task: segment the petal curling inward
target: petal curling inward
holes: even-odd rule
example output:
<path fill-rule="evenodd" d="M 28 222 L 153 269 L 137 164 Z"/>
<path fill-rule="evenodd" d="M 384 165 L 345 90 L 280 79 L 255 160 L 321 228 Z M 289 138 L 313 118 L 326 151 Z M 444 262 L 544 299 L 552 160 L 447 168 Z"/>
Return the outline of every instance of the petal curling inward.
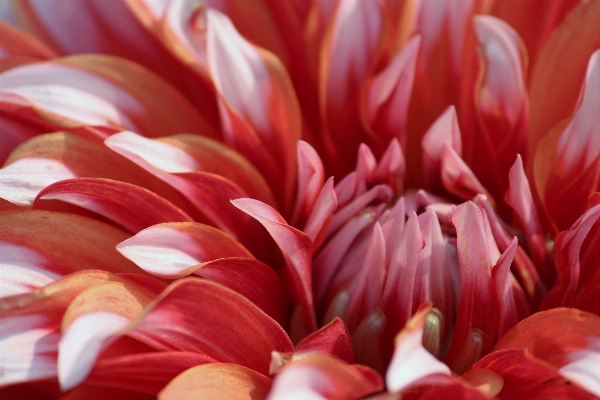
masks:
<path fill-rule="evenodd" d="M 209 364 L 193 367 L 180 374 L 161 391 L 158 396 L 158 400 L 176 400 L 184 398 L 194 398 L 244 400 L 261 400 L 266 398 L 271 388 L 271 379 L 253 370 L 234 364 L 221 363 L 223 364 Z"/>
<path fill-rule="evenodd" d="M 184 223 L 168 223 L 153 226 L 139 232 L 134 236 L 117 245 L 117 250 L 126 257 L 148 272 L 161 277 L 179 277 L 180 273 L 192 266 L 225 257 L 236 257 L 255 258 L 245 248 L 224 232 L 209 226 L 193 222 Z"/>
<path fill-rule="evenodd" d="M 339 318 L 335 318 L 332 322 L 309 335 L 302 340 L 296 347 L 294 355 L 305 353 L 320 353 L 333 356 L 345 362 L 350 364 L 354 363 L 354 355 L 352 345 L 352 340 L 347 328 Z"/>
<path fill-rule="evenodd" d="M 395 348 L 394 353 L 386 374 L 386 385 L 388 389 L 393 392 L 399 392 L 415 384 L 423 383 L 422 379 L 432 375 L 450 375 L 450 370 L 448 366 L 438 360 L 422 346 L 424 327 L 427 316 L 431 310 L 431 303 L 426 306 L 421 307 L 417 313 L 408 321 L 404 329 L 395 337 Z"/>

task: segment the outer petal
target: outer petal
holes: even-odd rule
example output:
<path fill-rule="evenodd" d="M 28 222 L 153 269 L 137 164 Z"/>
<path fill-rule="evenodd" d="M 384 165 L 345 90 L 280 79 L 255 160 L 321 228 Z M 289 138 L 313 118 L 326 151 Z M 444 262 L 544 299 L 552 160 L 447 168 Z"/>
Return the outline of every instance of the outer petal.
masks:
<path fill-rule="evenodd" d="M 60 127 L 71 127 L 85 125 L 96 125 L 134 130 L 148 136 L 159 136 L 184 132 L 195 132 L 216 138 L 216 132 L 213 126 L 193 107 L 191 103 L 165 81 L 144 68 L 127 60 L 103 55 L 82 55 L 16 68 L 2 74 L 0 89 L 4 93 L 8 93 L 20 96 L 28 101 L 33 109 Z"/>
<path fill-rule="evenodd" d="M 317 354 L 311 354 L 293 361 L 284 368 L 276 377 L 273 383 L 273 387 L 267 399 L 322 399 L 326 398 L 345 399 L 360 398 L 379 391 L 383 389 L 383 383 L 377 373 L 367 367 L 347 364 L 333 357 Z"/>
<path fill-rule="evenodd" d="M 38 287 L 42 287 L 71 272 L 92 268 L 115 272 L 140 272 L 140 270 L 118 254 L 114 248 L 116 244 L 124 240 L 127 236 L 124 232 L 107 224 L 76 215 L 41 211 L 21 211 L 0 213 L 0 263 L 6 276 L 2 281 L 1 297 L 28 292 Z"/>
<path fill-rule="evenodd" d="M 291 326 L 293 339 L 299 339 L 307 334 L 316 330 L 316 318 L 314 313 L 311 271 L 312 267 L 312 240 L 305 234 L 288 225 L 285 221 L 275 210 L 264 204 L 252 199 L 238 199 L 231 201 L 234 205 L 259 221 L 269 232 L 278 245 L 283 254 L 288 272 L 292 280 L 292 290 L 298 307 L 295 313 L 300 313 L 296 318 L 300 319 L 295 322 L 298 326 Z"/>
<path fill-rule="evenodd" d="M 592 53 L 600 47 L 600 37 L 595 34 L 600 18 L 600 5 L 596 2 L 580 2 L 567 16 L 552 33 L 540 51 L 539 58 L 532 71 L 530 89 L 531 119 L 530 123 L 529 162 L 533 161 L 533 156 L 539 143 L 555 125 L 571 115 L 578 102 L 578 98 L 580 94 L 580 85 L 585 76 L 586 66 Z M 536 4 L 535 14 L 539 13 L 539 9 Z M 569 59 L 569 64 L 563 61 Z"/>
<path fill-rule="evenodd" d="M 34 202 L 33 206 L 44 200 L 60 200 L 93 211 L 119 225 L 130 232 L 135 233 L 150 226 L 165 222 L 186 222 L 193 221 L 190 217 L 170 202 L 150 191 L 135 185 L 112 180 L 95 178 L 78 178 L 61 181 L 48 186 L 39 193 Z"/>
<path fill-rule="evenodd" d="M 242 400 L 261 400 L 266 398 L 271 387 L 271 380 L 265 376 L 253 370 L 238 365 L 222 363 L 224 364 L 210 364 L 198 366 L 187 370 L 179 375 L 160 392 L 158 398 L 162 400 L 173 400 L 185 398 L 223 399 Z"/>
<path fill-rule="evenodd" d="M 457 207 L 450 218 L 457 231 L 457 245 L 460 268 L 460 275 L 461 289 L 456 322 L 452 341 L 447 358 L 447 362 L 455 371 L 463 372 L 469 368 L 473 363 L 490 350 L 496 337 L 497 323 L 494 317 L 489 315 L 487 310 L 493 303 L 493 297 L 491 273 L 491 263 L 482 214 L 476 205 L 470 201 Z"/>
<path fill-rule="evenodd" d="M 579 104 L 572 119 L 555 126 L 539 145 L 535 155 L 534 166 L 534 176 L 539 195 L 545 207 L 555 232 L 566 229 L 587 209 L 588 196 L 594 192 L 599 184 L 598 171 L 600 171 L 600 129 L 596 121 L 600 111 L 600 49 L 590 58 L 580 97 Z"/>
<path fill-rule="evenodd" d="M 580 251 L 585 239 L 592 227 L 600 217 L 600 205 L 596 205 L 584 213 L 573 225 L 569 230 L 559 233 L 555 239 L 554 248 L 554 257 L 558 275 L 557 279 L 549 294 L 544 300 L 542 304 L 542 309 L 545 309 L 562 306 L 571 306 L 575 297 L 577 289 L 580 285 Z"/>
<path fill-rule="evenodd" d="M 185 279 L 174 283 L 158 297 L 134 323 L 128 335 L 159 349 L 166 350 L 178 350 L 201 352 L 221 362 L 232 362 L 255 370 L 261 373 L 269 373 L 270 351 L 289 352 L 293 350 L 292 343 L 283 329 L 256 306 L 242 296 L 228 289 L 209 281 L 196 279 Z M 239 329 L 232 329 L 232 324 L 236 325 Z"/>

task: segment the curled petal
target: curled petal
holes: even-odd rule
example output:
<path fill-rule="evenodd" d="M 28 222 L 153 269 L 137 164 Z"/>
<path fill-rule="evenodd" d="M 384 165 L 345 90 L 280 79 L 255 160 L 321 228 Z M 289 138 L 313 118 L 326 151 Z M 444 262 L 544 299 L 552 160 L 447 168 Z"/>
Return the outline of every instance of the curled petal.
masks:
<path fill-rule="evenodd" d="M 297 226 L 301 226 L 311 213 L 324 183 L 324 168 L 321 160 L 318 154 L 307 142 L 298 141 L 298 189 L 294 212 L 292 219 L 292 225 Z"/>
<path fill-rule="evenodd" d="M 332 322 L 315 332 L 309 335 L 300 342 L 296 347 L 294 355 L 301 353 L 320 353 L 330 355 L 350 364 L 354 363 L 354 356 L 352 346 L 352 340 L 347 328 L 339 318 L 335 318 Z"/>
<path fill-rule="evenodd" d="M 441 177 L 443 185 L 448 191 L 463 200 L 468 200 L 472 199 L 478 194 L 483 194 L 487 196 L 490 201 L 494 201 L 492 197 L 479 181 L 475 175 L 458 154 L 448 144 L 444 144 L 442 152 L 441 171 Z"/>

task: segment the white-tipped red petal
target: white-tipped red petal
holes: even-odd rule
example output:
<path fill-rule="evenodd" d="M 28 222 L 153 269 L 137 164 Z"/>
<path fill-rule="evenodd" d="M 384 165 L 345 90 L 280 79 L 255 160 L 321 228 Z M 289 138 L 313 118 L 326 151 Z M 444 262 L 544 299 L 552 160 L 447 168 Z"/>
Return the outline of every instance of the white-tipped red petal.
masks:
<path fill-rule="evenodd" d="M 252 254 L 247 251 L 244 247 L 222 231 L 209 226 L 192 222 L 185 223 L 169 223 L 152 226 L 138 233 L 134 236 L 124 241 L 116 247 L 119 252 L 145 270 L 155 275 L 163 277 L 179 277 L 181 272 L 192 266 L 225 257 L 240 257 L 253 258 Z"/>
<path fill-rule="evenodd" d="M 259 221 L 271 235 L 281 250 L 285 260 L 287 269 L 292 279 L 293 285 L 293 291 L 296 303 L 302 308 L 302 324 L 301 329 L 305 330 L 304 335 L 316 330 L 316 318 L 314 313 L 312 283 L 312 240 L 304 233 L 288 225 L 282 217 L 273 209 L 269 206 L 256 200 L 250 199 L 238 199 L 232 201 L 233 205 Z"/>
<path fill-rule="evenodd" d="M 597 348 L 594 350 L 577 350 L 569 353 L 568 357 L 573 360 L 570 363 L 560 368 L 559 372 L 562 376 L 567 378 L 570 382 L 574 383 L 583 388 L 587 391 L 595 395 L 600 397 L 600 373 L 598 370 L 597 366 L 600 362 L 600 354 Z"/>
<path fill-rule="evenodd" d="M 94 362 L 102 350 L 107 347 L 112 337 L 120 331 L 129 323 L 129 319 L 121 315 L 106 311 L 97 311 L 84 314 L 73 321 L 62 334 L 58 347 L 58 375 L 61 388 L 66 391 L 76 386 L 84 380 L 92 369 Z"/>
<path fill-rule="evenodd" d="M 450 370 L 447 365 L 438 360 L 424 348 L 422 344 L 425 320 L 431 308 L 430 306 L 423 308 L 408 321 L 406 327 L 396 336 L 394 353 L 386 374 L 386 385 L 388 390 L 392 392 L 399 392 L 415 384 L 418 384 L 420 380 L 431 375 L 450 375 Z"/>

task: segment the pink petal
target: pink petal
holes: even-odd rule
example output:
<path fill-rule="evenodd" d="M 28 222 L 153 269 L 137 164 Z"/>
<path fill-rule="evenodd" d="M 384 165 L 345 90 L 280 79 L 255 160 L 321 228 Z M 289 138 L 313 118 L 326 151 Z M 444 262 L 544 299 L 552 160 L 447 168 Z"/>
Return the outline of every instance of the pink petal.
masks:
<path fill-rule="evenodd" d="M 296 302 L 301 309 L 302 316 L 298 329 L 303 330 L 305 335 L 316 330 L 316 318 L 314 313 L 311 271 L 312 267 L 312 240 L 305 234 L 288 225 L 278 213 L 267 205 L 252 199 L 238 199 L 231 201 L 233 205 L 259 221 L 271 235 L 281 250 L 286 262 L 286 267 L 292 279 L 293 286 L 292 291 Z"/>
<path fill-rule="evenodd" d="M 322 188 L 307 221 L 303 230 L 313 241 L 313 252 L 316 252 L 324 242 L 332 219 L 335 211 L 337 210 L 337 199 L 333 182 L 333 177 L 330 177 Z"/>
<path fill-rule="evenodd" d="M 518 241 L 515 237 L 510 245 L 498 260 L 492 271 L 492 277 L 497 306 L 499 311 L 499 319 L 498 336 L 501 337 L 519 321 L 519 316 L 517 312 L 513 290 L 510 279 L 510 266 L 516 250 Z"/>
<path fill-rule="evenodd" d="M 171 278 L 180 277 L 182 272 L 192 266 L 225 257 L 241 257 L 254 258 L 243 246 L 221 231 L 206 225 L 192 222 L 186 223 L 169 223 L 152 226 L 140 232 L 117 245 L 117 250 L 126 257 L 148 272 L 158 276 Z"/>
<path fill-rule="evenodd" d="M 478 194 L 483 194 L 487 196 L 489 201 L 493 201 L 492 197 L 479 181 L 472 171 L 454 150 L 447 144 L 443 145 L 441 168 L 441 177 L 443 185 L 449 192 L 463 200 L 471 200 Z"/>
<path fill-rule="evenodd" d="M 277 323 L 244 297 L 226 288 L 206 280 L 194 279 L 184 279 L 176 282 L 169 286 L 138 319 L 137 325 L 128 335 L 159 349 L 201 352 L 221 362 L 232 362 L 255 370 L 261 373 L 268 373 L 271 351 L 291 352 L 293 348 L 291 341 L 283 329 Z M 241 329 L 231 329 L 235 325 Z"/>
<path fill-rule="evenodd" d="M 118 181 L 95 178 L 79 178 L 75 179 L 65 180 L 50 185 L 41 191 L 34 202 L 34 207 L 39 200 L 60 200 L 93 211 L 119 225 L 130 232 L 135 233 L 150 226 L 165 222 L 188 222 L 192 219 L 178 208 L 168 201 L 152 192 L 138 186 Z"/>
<path fill-rule="evenodd" d="M 600 375 L 597 367 L 600 362 L 600 354 L 596 348 L 596 351 L 584 350 L 580 350 L 569 353 L 569 357 L 573 359 L 573 361 L 559 369 L 559 373 L 570 381 L 596 396 L 600 396 Z"/>
<path fill-rule="evenodd" d="M 450 375 L 450 369 L 443 363 L 438 360 L 422 346 L 422 342 L 425 322 L 431 307 L 429 306 L 421 309 L 408 321 L 406 327 L 396 336 L 394 353 L 386 374 L 386 385 L 388 389 L 393 392 L 399 392 L 413 385 L 419 384 L 419 380 L 426 378 L 431 375 Z"/>
<path fill-rule="evenodd" d="M 307 142 L 299 141 L 297 150 L 298 156 L 298 189 L 295 206 L 292 219 L 292 225 L 297 226 L 302 226 L 312 211 L 323 186 L 324 180 L 324 170 L 322 162 L 318 154 Z"/>
<path fill-rule="evenodd" d="M 404 228 L 395 246 L 392 256 L 381 300 L 381 308 L 385 314 L 388 320 L 386 330 L 388 337 L 393 338 L 402 328 L 408 321 L 412 312 L 413 291 L 414 291 L 416 271 L 420 254 L 425 244 L 419 227 L 417 215 L 413 212 L 409 217 Z"/>
<path fill-rule="evenodd" d="M 521 156 L 517 154 L 517 158 L 509 172 L 509 188 L 505 195 L 505 201 L 517 214 L 523 227 L 530 253 L 533 261 L 544 278 L 546 282 L 550 281 L 555 272 L 551 270 L 549 256 L 546 249 L 544 234 L 534 201 L 531 192 L 529 183 L 524 171 Z"/>
<path fill-rule="evenodd" d="M 456 229 L 458 256 L 460 267 L 460 279 L 461 285 L 458 312 L 451 345 L 447 357 L 447 362 L 455 371 L 464 372 L 477 360 L 491 349 L 496 336 L 497 322 L 494 318 L 490 318 L 488 309 L 493 303 L 491 268 L 491 263 L 482 214 L 478 207 L 473 202 L 466 202 L 457 207 L 450 218 Z"/>
<path fill-rule="evenodd" d="M 425 177 L 427 184 L 430 189 L 435 189 L 442 184 L 439 179 L 440 174 L 444 143 L 453 148 L 458 156 L 462 156 L 462 143 L 461 134 L 457 118 L 455 106 L 450 106 L 438 118 L 427 131 L 423 137 L 421 144 L 423 151 L 423 165 L 425 172 Z"/>
<path fill-rule="evenodd" d="M 394 138 L 390 142 L 377 167 L 373 173 L 372 179 L 375 184 L 385 184 L 391 187 L 395 194 L 402 193 L 404 182 L 403 184 L 406 165 L 403 151 L 398 140 Z"/>
<path fill-rule="evenodd" d="M 87 218 L 70 214 L 54 213 L 43 211 L 18 211 L 0 213 L 0 242 L 3 242 L 0 260 L 8 279 L 2 283 L 7 292 L 0 294 L 3 296 L 30 291 L 37 287 L 44 286 L 62 276 L 78 270 L 94 268 L 115 272 L 141 272 L 138 268 L 118 254 L 115 250 L 115 246 L 127 237 L 126 233 L 110 225 Z"/>

